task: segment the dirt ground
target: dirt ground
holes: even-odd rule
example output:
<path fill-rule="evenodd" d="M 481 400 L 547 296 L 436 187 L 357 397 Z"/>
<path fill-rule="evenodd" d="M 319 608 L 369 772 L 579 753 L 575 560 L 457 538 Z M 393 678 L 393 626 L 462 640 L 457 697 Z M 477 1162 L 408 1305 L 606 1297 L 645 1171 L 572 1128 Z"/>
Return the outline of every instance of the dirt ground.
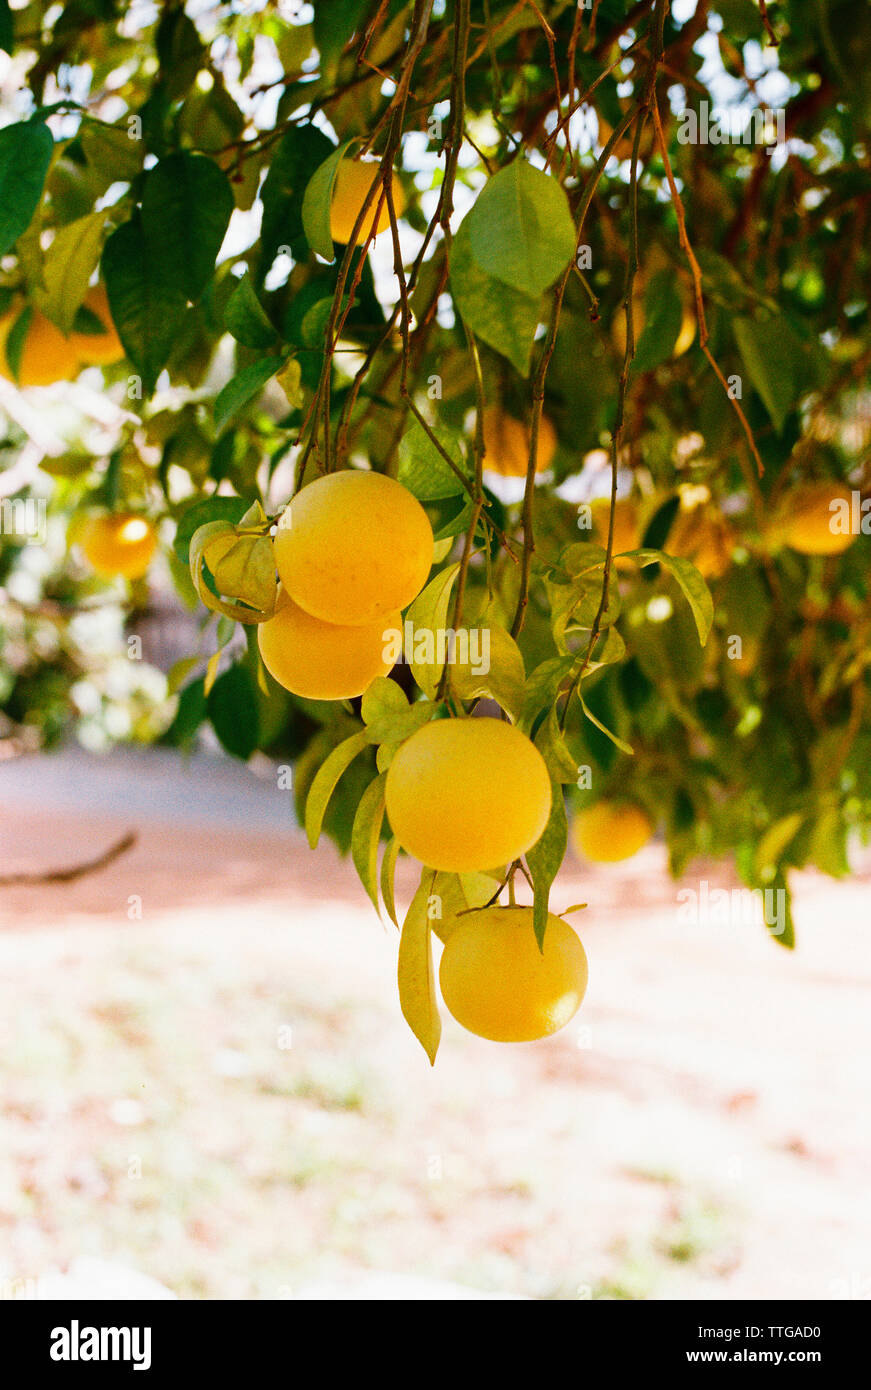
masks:
<path fill-rule="evenodd" d="M 502 1047 L 475 1039 L 447 1018 L 434 1071 L 403 1022 L 395 993 L 396 930 L 378 922 L 351 870 L 328 846 L 311 854 L 298 833 L 251 813 L 244 832 L 190 803 L 187 817 L 130 793 L 128 804 L 75 777 L 81 805 L 51 791 L 39 761 L 30 781 L 0 768 L 0 873 L 51 869 L 93 857 L 129 827 L 139 831 L 136 847 L 106 868 L 74 883 L 0 888 L 0 1294 L 86 1257 L 117 1262 L 188 1298 L 290 1298 L 314 1287 L 365 1293 L 381 1275 L 394 1295 L 411 1276 L 531 1299 L 871 1297 L 870 1116 L 868 1111 L 871 892 L 867 875 L 839 884 L 808 874 L 795 880 L 798 950 L 788 954 L 750 921 L 690 923 L 679 919 L 677 888 L 729 883 L 721 869 L 703 868 L 679 886 L 666 878 L 662 847 L 654 845 L 626 866 L 564 870 L 553 895 L 557 910 L 582 900 L 590 906 L 574 918 L 590 957 L 590 989 L 582 1012 L 548 1043 Z M 400 866 L 400 897 L 411 895 L 411 865 Z"/>

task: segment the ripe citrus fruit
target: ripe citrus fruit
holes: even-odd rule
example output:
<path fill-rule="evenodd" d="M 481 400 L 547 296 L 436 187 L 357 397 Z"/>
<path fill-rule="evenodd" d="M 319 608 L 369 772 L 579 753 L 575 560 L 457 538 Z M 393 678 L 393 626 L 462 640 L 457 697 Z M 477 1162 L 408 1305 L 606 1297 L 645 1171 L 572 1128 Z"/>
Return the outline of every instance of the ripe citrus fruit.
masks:
<path fill-rule="evenodd" d="M 621 552 L 640 548 L 641 542 L 636 504 L 632 498 L 618 498 L 615 503 L 613 544 L 612 553 L 616 557 Z M 610 498 L 596 498 L 591 505 L 594 537 L 603 547 L 607 546 L 610 510 Z M 635 569 L 635 562 L 627 558 L 614 560 L 617 569 L 630 570 Z"/>
<path fill-rule="evenodd" d="M 354 226 L 369 191 L 379 172 L 379 162 L 372 160 L 359 160 L 343 159 L 339 164 L 334 182 L 330 213 L 330 230 L 333 241 L 345 245 L 351 241 Z M 374 224 L 376 237 L 389 226 L 390 221 L 386 195 L 383 199 L 375 223 L 375 214 L 381 194 L 380 188 L 374 194 L 355 242 L 359 246 L 367 240 Z M 391 176 L 393 201 L 397 217 L 401 215 L 405 205 L 403 190 L 398 178 L 394 172 Z"/>
<path fill-rule="evenodd" d="M 485 449 L 484 467 L 504 476 L 526 476 L 530 449 L 530 430 L 524 423 L 495 406 L 487 406 L 483 413 L 483 433 Z M 557 436 L 553 425 L 547 416 L 542 415 L 539 426 L 536 466 L 536 472 L 542 472 L 550 467 L 557 447 Z"/>
<path fill-rule="evenodd" d="M 276 613 L 258 628 L 259 649 L 266 668 L 278 683 L 293 694 L 315 700 L 342 700 L 361 695 L 376 677 L 386 675 L 394 663 L 384 658 L 386 628 L 401 630 L 402 618 L 399 612 L 370 626 L 345 626 L 326 623 L 308 613 L 283 594 Z"/>
<path fill-rule="evenodd" d="M 440 963 L 440 987 L 446 1007 L 462 1026 L 479 1036 L 498 1042 L 534 1041 L 553 1034 L 567 1024 L 579 1008 L 586 990 L 588 975 L 587 957 L 578 935 L 559 917 L 548 915 L 542 952 L 534 936 L 532 907 L 491 907 L 461 916 L 446 943 Z"/>
<path fill-rule="evenodd" d="M 157 534 L 151 522 L 145 517 L 132 513 L 118 513 L 89 518 L 84 524 L 78 539 L 84 553 L 94 570 L 103 577 L 123 576 L 129 579 L 139 578 L 146 572 L 157 545 Z"/>
<path fill-rule="evenodd" d="M 830 507 L 833 502 L 846 505 L 849 514 L 852 494 L 838 482 L 818 481 L 797 488 L 783 500 L 776 526 L 777 533 L 786 545 L 802 554 L 827 556 L 843 553 L 855 539 L 855 534 L 850 530 L 831 529 L 841 507 Z"/>
<path fill-rule="evenodd" d="M 103 284 L 99 284 L 88 290 L 83 305 L 104 324 L 106 332 L 81 333 L 73 332 L 70 341 L 83 365 L 109 365 L 121 360 L 125 354 L 111 317 L 106 290 Z"/>
<path fill-rule="evenodd" d="M 286 591 L 301 608 L 326 622 L 349 625 L 372 625 L 410 604 L 425 582 L 432 564 L 433 538 L 430 522 L 417 499 L 395 479 L 373 472 L 343 471 L 319 477 L 296 495 L 283 514 L 274 541 L 276 567 Z"/>
<path fill-rule="evenodd" d="M 0 374 L 23 388 L 46 385 L 62 380 L 68 380 L 75 376 L 80 364 L 75 345 L 40 310 L 32 309 L 20 357 L 17 379 L 7 356 L 8 338 L 22 311 L 20 306 L 7 313 L 0 321 Z"/>
<path fill-rule="evenodd" d="M 599 801 L 579 812 L 573 819 L 571 831 L 572 841 L 577 851 L 590 862 L 615 862 L 632 857 L 651 839 L 654 828 L 646 812 L 636 804 L 605 801 Z"/>
<path fill-rule="evenodd" d="M 453 872 L 484 871 L 513 861 L 537 842 L 546 826 L 551 809 L 551 783 L 544 760 L 532 742 L 514 726 L 494 718 L 454 718 L 434 721 L 420 728 L 399 748 L 390 766 L 386 783 L 386 806 L 391 826 L 403 849 L 430 867 Z"/>
<path fill-rule="evenodd" d="M 686 507 L 682 498 L 680 508 L 672 524 L 665 547 L 668 553 L 689 559 L 704 578 L 719 578 L 729 569 L 734 541 L 731 530 L 722 514 L 712 505 L 701 503 Z"/>

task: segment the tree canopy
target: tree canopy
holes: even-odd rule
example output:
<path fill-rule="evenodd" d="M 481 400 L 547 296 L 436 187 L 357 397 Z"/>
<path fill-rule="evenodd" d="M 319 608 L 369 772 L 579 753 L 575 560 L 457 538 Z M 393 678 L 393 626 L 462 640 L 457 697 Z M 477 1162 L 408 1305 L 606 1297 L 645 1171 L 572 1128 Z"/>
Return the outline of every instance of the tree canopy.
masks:
<path fill-rule="evenodd" d="M 314 840 L 322 825 L 353 858 L 376 904 L 384 826 L 383 779 L 397 745 L 425 720 L 491 700 L 539 746 L 556 789 L 549 827 L 526 861 L 542 930 L 550 886 L 566 851 L 567 815 L 607 797 L 636 803 L 664 830 L 675 874 L 699 855 L 732 856 L 749 887 L 785 886 L 793 866 L 847 873 L 847 836 L 871 823 L 869 504 L 869 210 L 871 206 L 871 7 L 846 0 L 589 0 L 316 0 L 312 3 L 148 4 L 74 0 L 0 7 L 0 302 L 5 409 L 0 698 L 9 738 L 33 728 L 48 743 L 83 713 L 76 693 L 97 663 L 90 620 L 108 592 L 75 548 L 89 517 L 119 510 L 149 517 L 181 602 L 199 618 L 199 638 L 168 680 L 131 678 L 126 733 L 187 746 L 206 722 L 236 757 L 264 749 L 293 765 L 293 796 Z M 273 613 L 277 589 L 270 537 L 286 502 L 317 476 L 352 467 L 393 475 L 424 505 L 435 535 L 435 572 L 405 615 L 406 633 L 487 632 L 487 671 L 406 640 L 403 662 L 356 701 L 307 700 L 281 690 L 259 661 L 256 628 Z M 46 536 L 65 533 L 69 544 L 36 546 L 18 523 L 34 498 L 47 508 Z M 135 634 L 148 582 L 137 578 L 115 593 L 126 633 Z M 57 352 L 57 375 L 83 386 L 43 386 L 34 378 L 38 334 Z M 363 202 L 343 190 L 344 170 L 370 160 Z M 379 883 L 390 912 L 397 843 L 388 838 Z M 121 345 L 115 361 L 84 353 L 114 326 Z M 344 198 L 347 241 L 334 243 L 337 208 Z"/>

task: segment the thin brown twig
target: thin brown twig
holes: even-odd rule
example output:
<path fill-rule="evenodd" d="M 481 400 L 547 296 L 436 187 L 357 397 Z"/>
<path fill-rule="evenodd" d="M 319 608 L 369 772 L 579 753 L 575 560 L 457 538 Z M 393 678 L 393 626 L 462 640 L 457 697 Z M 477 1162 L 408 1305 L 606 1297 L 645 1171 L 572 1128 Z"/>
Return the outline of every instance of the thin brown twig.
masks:
<path fill-rule="evenodd" d="M 0 887 L 7 887 L 48 883 L 68 883 L 100 870 L 134 847 L 138 837 L 136 833 L 131 831 L 126 834 L 102 853 L 93 859 L 65 868 L 46 871 L 23 871 L 0 876 Z"/>
<path fill-rule="evenodd" d="M 739 401 L 730 390 L 727 381 L 707 345 L 709 337 L 704 308 L 701 270 L 687 233 L 683 203 L 675 181 L 657 102 L 654 96 L 651 106 L 657 142 L 664 167 L 678 224 L 679 240 L 688 262 L 692 276 L 700 347 L 712 367 L 739 419 L 757 468 L 758 476 L 763 476 L 764 468 L 751 428 Z M 754 499 L 758 501 L 758 486 L 750 486 Z"/>

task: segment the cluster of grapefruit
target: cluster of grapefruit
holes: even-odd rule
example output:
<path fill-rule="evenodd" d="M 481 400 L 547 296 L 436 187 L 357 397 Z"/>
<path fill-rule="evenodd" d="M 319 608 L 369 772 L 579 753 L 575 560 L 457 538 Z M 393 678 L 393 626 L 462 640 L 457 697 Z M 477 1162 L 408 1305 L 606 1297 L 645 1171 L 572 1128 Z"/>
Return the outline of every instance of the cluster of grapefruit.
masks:
<path fill-rule="evenodd" d="M 359 695 L 390 669 L 388 633 L 402 629 L 402 611 L 417 595 L 428 577 L 433 557 L 433 533 L 421 504 L 397 480 L 371 472 L 344 471 L 323 476 L 300 491 L 282 515 L 274 539 L 274 556 L 281 587 L 276 613 L 259 627 L 259 647 L 265 666 L 276 680 L 293 693 L 316 699 L 340 699 Z M 545 829 L 551 809 L 551 783 L 544 760 L 534 744 L 513 725 L 494 718 L 457 717 L 432 720 L 400 744 L 386 777 L 386 810 L 393 831 L 403 849 L 432 870 L 459 873 L 487 871 L 508 865 L 532 848 Z M 442 955 L 441 978 L 445 1003 L 464 1026 L 490 1039 L 519 1040 L 543 1036 L 562 1026 L 580 1005 L 586 978 L 586 962 L 578 937 L 560 920 L 545 933 L 544 953 L 539 952 L 532 926 L 532 908 L 486 907 L 457 924 Z"/>

